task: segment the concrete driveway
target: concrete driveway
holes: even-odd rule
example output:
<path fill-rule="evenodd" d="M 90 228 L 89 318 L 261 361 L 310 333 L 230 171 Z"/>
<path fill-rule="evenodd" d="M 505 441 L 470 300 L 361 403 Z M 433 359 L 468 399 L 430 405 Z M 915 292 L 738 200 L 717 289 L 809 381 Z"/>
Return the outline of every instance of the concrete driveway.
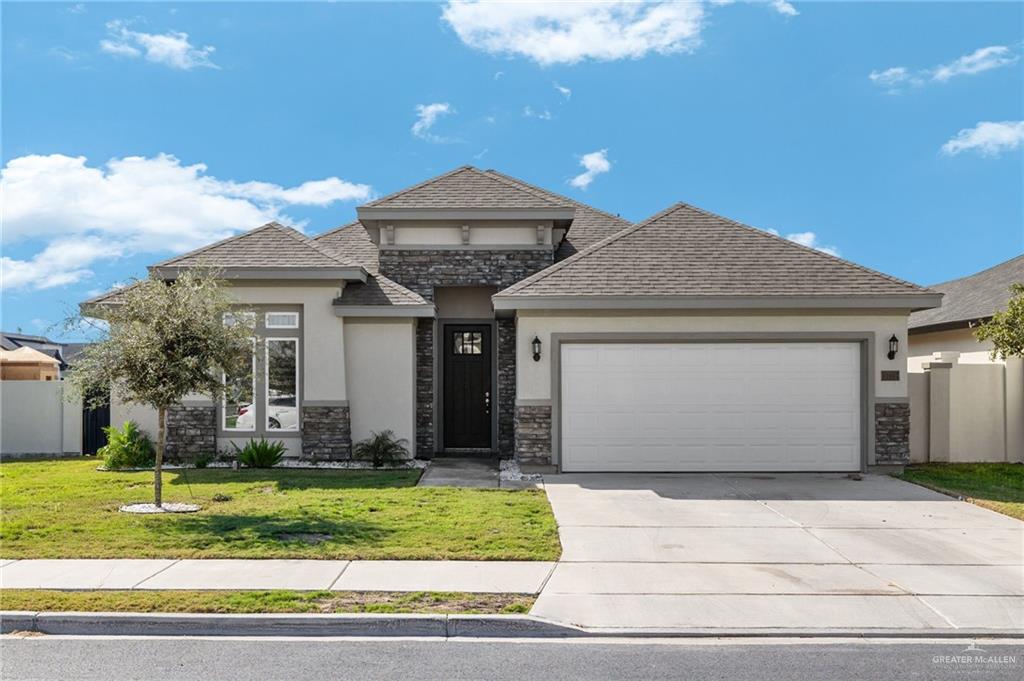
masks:
<path fill-rule="evenodd" d="M 837 475 L 785 474 L 772 475 L 680 474 L 578 474 L 545 476 L 545 487 L 558 522 L 564 552 L 532 611 L 535 615 L 588 627 L 615 629 L 1024 629 L 1024 523 L 886 476 L 867 475 L 860 481 Z"/>

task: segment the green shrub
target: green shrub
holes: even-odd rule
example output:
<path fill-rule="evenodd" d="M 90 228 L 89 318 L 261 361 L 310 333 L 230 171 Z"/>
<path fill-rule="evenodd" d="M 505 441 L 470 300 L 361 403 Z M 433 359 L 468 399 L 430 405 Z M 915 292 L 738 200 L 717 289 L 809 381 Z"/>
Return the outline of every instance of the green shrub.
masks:
<path fill-rule="evenodd" d="M 355 444 L 353 448 L 354 458 L 371 461 L 374 468 L 379 468 L 383 466 L 391 466 L 410 457 L 407 447 L 408 441 L 404 439 L 396 439 L 393 431 L 389 430 L 379 432 L 372 432 L 370 437 Z"/>
<path fill-rule="evenodd" d="M 142 468 L 154 466 L 155 460 L 155 449 L 149 437 L 132 421 L 126 421 L 120 429 L 110 426 L 104 428 L 108 441 L 107 445 L 99 449 L 97 453 L 103 460 L 105 467 L 109 469 Z"/>
<path fill-rule="evenodd" d="M 214 454 L 207 452 L 203 452 L 198 454 L 193 458 L 192 462 L 195 468 L 200 469 L 206 468 L 210 463 L 214 461 L 216 457 Z"/>
<path fill-rule="evenodd" d="M 262 437 L 258 440 L 252 439 L 242 448 L 233 443 L 232 444 L 236 451 L 238 461 L 245 466 L 255 468 L 270 468 L 280 463 L 287 448 L 283 442 L 279 441 L 271 442 Z"/>

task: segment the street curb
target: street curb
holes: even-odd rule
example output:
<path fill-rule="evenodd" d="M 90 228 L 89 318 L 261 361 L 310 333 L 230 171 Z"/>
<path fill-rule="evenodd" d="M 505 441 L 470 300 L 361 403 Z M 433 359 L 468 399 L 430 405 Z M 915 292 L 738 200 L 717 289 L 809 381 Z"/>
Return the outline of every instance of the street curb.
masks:
<path fill-rule="evenodd" d="M 636 629 L 612 628 L 587 629 L 530 616 L 508 615 L 262 614 L 119 613 L 0 611 L 0 634 L 28 632 L 57 635 L 158 636 L 217 636 L 376 637 L 491 638 L 862 638 L 940 639 L 947 638 L 1024 638 L 1024 632 L 1013 629 L 965 629 L 765 628 L 761 629 L 723 628 Z"/>

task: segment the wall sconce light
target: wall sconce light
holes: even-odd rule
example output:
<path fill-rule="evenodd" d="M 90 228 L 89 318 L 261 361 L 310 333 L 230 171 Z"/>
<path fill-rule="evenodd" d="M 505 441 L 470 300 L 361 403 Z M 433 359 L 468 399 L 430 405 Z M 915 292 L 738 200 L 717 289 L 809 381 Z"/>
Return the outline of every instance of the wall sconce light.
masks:
<path fill-rule="evenodd" d="M 535 362 L 539 362 L 541 355 L 541 341 L 539 337 L 535 336 L 532 342 L 533 359 Z"/>
<path fill-rule="evenodd" d="M 898 351 L 899 345 L 899 340 L 895 334 L 893 334 L 889 341 L 888 359 L 891 360 L 895 359 Z"/>

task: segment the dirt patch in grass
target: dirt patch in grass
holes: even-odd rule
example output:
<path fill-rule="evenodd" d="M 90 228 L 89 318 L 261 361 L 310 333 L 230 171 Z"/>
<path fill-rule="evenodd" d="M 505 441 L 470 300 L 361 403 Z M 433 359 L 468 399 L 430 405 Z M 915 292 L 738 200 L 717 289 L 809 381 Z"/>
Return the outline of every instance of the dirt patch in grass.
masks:
<path fill-rule="evenodd" d="M 179 613 L 324 613 L 459 614 L 526 614 L 535 600 L 533 596 L 520 594 L 429 592 L 368 592 L 226 591 L 116 591 L 2 590 L 0 594 L 0 606 L 3 610 L 40 611 Z"/>

